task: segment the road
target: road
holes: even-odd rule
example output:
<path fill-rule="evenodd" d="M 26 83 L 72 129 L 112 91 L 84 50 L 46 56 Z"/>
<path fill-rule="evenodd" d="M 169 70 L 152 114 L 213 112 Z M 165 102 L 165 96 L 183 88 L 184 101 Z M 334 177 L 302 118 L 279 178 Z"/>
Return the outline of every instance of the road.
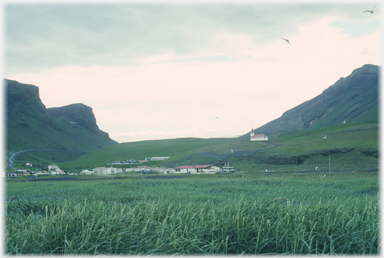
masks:
<path fill-rule="evenodd" d="M 20 168 L 14 167 L 14 160 L 16 156 L 22 153 L 33 151 L 52 151 L 69 152 L 81 152 L 83 151 L 74 151 L 64 150 L 46 149 L 31 149 L 27 150 L 22 150 L 14 153 L 10 156 L 8 160 L 9 162 L 9 167 L 13 169 L 18 169 Z M 86 153 L 86 152 L 82 152 L 84 153 Z"/>

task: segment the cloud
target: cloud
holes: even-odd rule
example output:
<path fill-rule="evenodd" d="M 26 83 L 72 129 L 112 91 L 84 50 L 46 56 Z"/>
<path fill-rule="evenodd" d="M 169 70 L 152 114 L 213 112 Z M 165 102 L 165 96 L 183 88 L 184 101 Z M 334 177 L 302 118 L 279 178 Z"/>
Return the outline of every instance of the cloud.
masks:
<path fill-rule="evenodd" d="M 230 48 L 234 49 L 239 42 L 229 41 L 228 38 L 234 36 L 247 44 L 266 45 L 280 38 L 299 33 L 298 25 L 314 22 L 325 14 L 332 15 L 337 13 L 340 21 L 335 26 L 343 27 L 346 33 L 352 33 L 348 27 L 366 5 L 352 5 L 348 8 L 342 5 L 316 4 L 318 5 L 300 4 L 277 5 L 273 4 L 206 4 L 202 5 L 182 4 L 118 4 L 113 5 L 101 4 L 54 4 L 7 4 L 5 8 L 5 18 L 6 74 L 12 74 L 74 65 L 90 67 L 94 65 L 111 66 L 122 66 L 142 64 L 147 57 L 168 53 L 178 56 L 195 56 L 203 53 L 207 56 L 218 57 L 226 55 L 225 51 Z M 361 25 L 360 34 L 368 26 Z"/>
<path fill-rule="evenodd" d="M 6 63 L 8 78 L 39 86 L 42 102 L 48 107 L 55 107 L 78 103 L 83 103 L 93 108 L 100 129 L 109 133 L 111 138 L 120 142 L 147 139 L 186 137 L 232 137 L 243 134 L 281 116 L 286 111 L 316 96 L 339 79 L 348 75 L 355 69 L 367 63 L 380 64 L 380 34 L 378 29 L 361 30 L 366 26 L 375 27 L 376 20 L 372 17 L 354 18 L 362 13 L 359 5 L 266 5 L 167 5 L 71 6 L 37 6 L 11 5 L 6 8 L 7 18 Z M 356 23 L 360 24 L 355 33 L 351 30 Z M 283 41 L 282 37 L 289 38 L 291 45 Z"/>

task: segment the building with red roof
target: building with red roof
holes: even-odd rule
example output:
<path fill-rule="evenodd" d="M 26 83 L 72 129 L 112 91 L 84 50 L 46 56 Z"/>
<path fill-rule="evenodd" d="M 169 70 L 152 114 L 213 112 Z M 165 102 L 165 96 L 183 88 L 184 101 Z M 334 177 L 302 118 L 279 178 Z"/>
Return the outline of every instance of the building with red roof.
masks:
<path fill-rule="evenodd" d="M 253 130 L 253 127 L 250 134 L 250 141 L 268 141 L 268 136 L 264 134 L 255 134 Z"/>

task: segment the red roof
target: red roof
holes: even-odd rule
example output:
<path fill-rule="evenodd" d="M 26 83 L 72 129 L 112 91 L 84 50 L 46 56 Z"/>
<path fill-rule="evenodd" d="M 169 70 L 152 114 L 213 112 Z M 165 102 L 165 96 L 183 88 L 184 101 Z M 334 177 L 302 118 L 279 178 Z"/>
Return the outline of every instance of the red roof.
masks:
<path fill-rule="evenodd" d="M 251 137 L 253 138 L 264 138 L 265 136 L 265 134 L 255 134 L 255 135 Z"/>

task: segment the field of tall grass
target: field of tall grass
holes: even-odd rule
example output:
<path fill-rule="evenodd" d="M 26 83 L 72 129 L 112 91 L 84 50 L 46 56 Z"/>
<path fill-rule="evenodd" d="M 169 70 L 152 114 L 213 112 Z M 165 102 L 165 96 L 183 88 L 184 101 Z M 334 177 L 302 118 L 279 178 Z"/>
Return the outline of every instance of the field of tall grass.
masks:
<path fill-rule="evenodd" d="M 257 173 L 190 176 L 182 178 L 137 176 L 126 179 L 112 179 L 81 181 L 50 181 L 6 182 L 5 254 L 64 254 L 69 255 L 82 254 L 191 254 L 195 255 L 238 254 L 379 254 L 379 222 L 378 173 L 337 173 L 320 179 L 319 173 L 297 174 L 276 174 L 269 176 Z"/>

